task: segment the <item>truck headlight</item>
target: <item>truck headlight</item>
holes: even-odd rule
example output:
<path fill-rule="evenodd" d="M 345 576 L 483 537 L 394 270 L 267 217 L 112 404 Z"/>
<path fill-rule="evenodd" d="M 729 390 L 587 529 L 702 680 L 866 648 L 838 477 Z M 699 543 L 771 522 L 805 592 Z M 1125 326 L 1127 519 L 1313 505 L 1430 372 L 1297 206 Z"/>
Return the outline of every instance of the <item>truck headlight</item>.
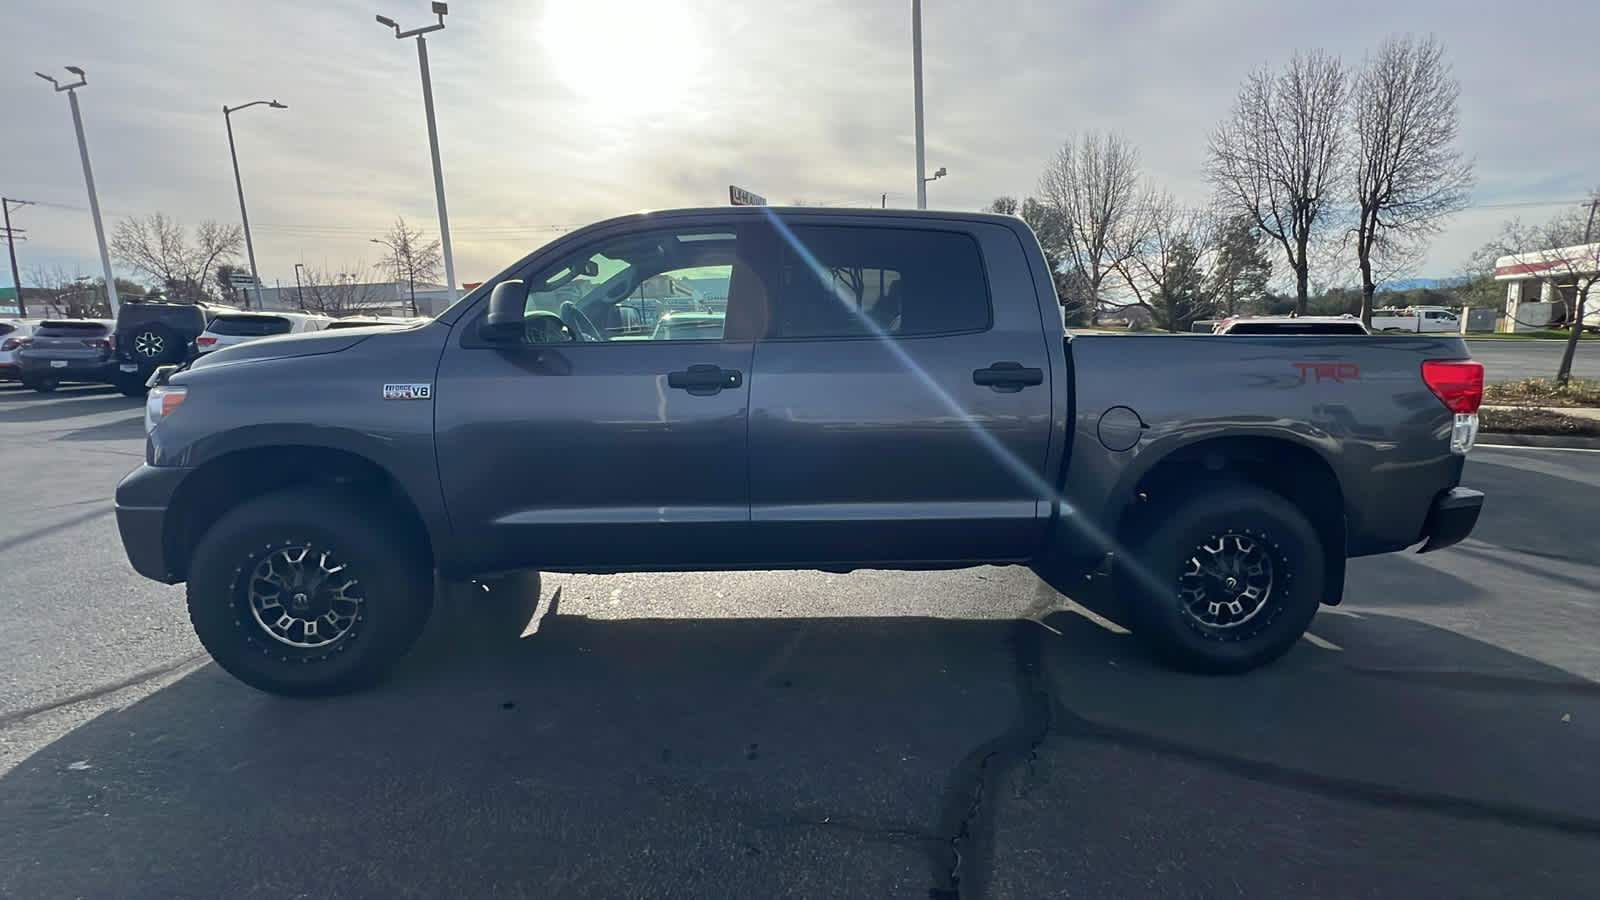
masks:
<path fill-rule="evenodd" d="M 176 410 L 186 397 L 187 391 L 185 387 L 162 386 L 153 388 L 148 392 L 145 413 L 145 430 L 148 435 L 159 422 Z"/>

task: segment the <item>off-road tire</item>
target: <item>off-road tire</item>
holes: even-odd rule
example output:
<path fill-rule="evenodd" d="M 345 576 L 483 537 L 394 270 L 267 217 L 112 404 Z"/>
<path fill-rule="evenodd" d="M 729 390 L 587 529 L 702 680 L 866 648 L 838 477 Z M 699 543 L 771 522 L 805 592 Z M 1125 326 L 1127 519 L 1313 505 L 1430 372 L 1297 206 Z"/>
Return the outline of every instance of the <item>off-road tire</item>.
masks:
<path fill-rule="evenodd" d="M 256 498 L 223 515 L 202 537 L 191 560 L 187 590 L 189 617 L 203 646 L 224 670 L 259 690 L 290 696 L 331 695 L 376 684 L 413 645 L 426 623 L 433 601 L 433 574 L 425 537 L 391 524 L 401 520 L 383 503 L 361 495 L 314 488 L 295 488 Z M 330 609 L 327 618 L 313 618 L 317 634 L 308 633 L 305 618 L 296 619 L 291 612 L 312 616 L 325 600 Z M 276 596 L 282 603 L 262 611 L 263 597 Z M 303 623 L 280 628 L 267 621 Z M 336 634 L 336 640 L 315 646 L 298 646 L 326 640 Z"/>
<path fill-rule="evenodd" d="M 1151 530 L 1134 540 L 1131 552 L 1117 567 L 1117 589 L 1128 601 L 1129 624 L 1135 635 L 1163 661 L 1181 670 L 1211 673 L 1238 673 L 1258 668 L 1284 655 L 1302 637 L 1321 603 L 1327 567 L 1322 542 L 1309 519 L 1281 495 L 1247 484 L 1224 483 L 1195 489 L 1173 501 L 1160 515 L 1147 517 Z M 1266 586 L 1259 600 L 1248 595 Z"/>

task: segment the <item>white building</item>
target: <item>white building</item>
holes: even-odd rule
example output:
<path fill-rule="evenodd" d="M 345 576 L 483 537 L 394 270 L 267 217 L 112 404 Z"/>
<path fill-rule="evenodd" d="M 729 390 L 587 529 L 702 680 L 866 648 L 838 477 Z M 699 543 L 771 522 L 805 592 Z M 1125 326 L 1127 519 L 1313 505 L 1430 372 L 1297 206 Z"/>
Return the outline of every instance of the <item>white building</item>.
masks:
<path fill-rule="evenodd" d="M 1544 329 L 1568 316 L 1569 304 L 1575 303 L 1580 286 L 1600 278 L 1600 242 L 1583 245 L 1536 251 L 1499 257 L 1495 265 L 1494 280 L 1505 282 L 1507 287 L 1505 311 L 1507 331 L 1528 331 Z M 1584 325 L 1600 328 L 1600 291 L 1593 291 L 1585 308 Z"/>

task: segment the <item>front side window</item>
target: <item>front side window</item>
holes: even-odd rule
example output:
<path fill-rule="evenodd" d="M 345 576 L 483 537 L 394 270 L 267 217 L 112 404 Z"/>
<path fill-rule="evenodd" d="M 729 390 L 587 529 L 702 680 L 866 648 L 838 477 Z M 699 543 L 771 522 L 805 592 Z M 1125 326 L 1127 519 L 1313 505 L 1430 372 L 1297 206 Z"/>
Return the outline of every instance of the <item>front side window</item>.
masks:
<path fill-rule="evenodd" d="M 734 229 L 666 230 L 622 235 L 589 247 L 538 272 L 528 280 L 523 342 L 534 344 L 580 342 L 648 340 L 687 341 L 723 339 L 729 289 L 736 268 L 742 268 L 738 235 Z"/>
<path fill-rule="evenodd" d="M 829 338 L 883 335 L 902 337 L 984 331 L 991 323 L 990 300 L 979 247 L 970 235 L 948 231 L 830 226 L 801 226 L 791 229 L 792 239 L 782 248 L 778 309 L 772 335 L 782 338 Z"/>

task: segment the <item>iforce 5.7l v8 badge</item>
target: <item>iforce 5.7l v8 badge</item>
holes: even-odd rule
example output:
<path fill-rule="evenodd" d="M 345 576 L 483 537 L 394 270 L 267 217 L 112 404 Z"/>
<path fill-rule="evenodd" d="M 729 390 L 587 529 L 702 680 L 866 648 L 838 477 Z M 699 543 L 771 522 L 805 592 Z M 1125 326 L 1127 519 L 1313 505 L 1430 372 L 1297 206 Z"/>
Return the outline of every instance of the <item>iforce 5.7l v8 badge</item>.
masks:
<path fill-rule="evenodd" d="M 384 384 L 383 395 L 385 400 L 426 400 L 431 399 L 431 384 L 423 383 L 419 384 Z"/>

